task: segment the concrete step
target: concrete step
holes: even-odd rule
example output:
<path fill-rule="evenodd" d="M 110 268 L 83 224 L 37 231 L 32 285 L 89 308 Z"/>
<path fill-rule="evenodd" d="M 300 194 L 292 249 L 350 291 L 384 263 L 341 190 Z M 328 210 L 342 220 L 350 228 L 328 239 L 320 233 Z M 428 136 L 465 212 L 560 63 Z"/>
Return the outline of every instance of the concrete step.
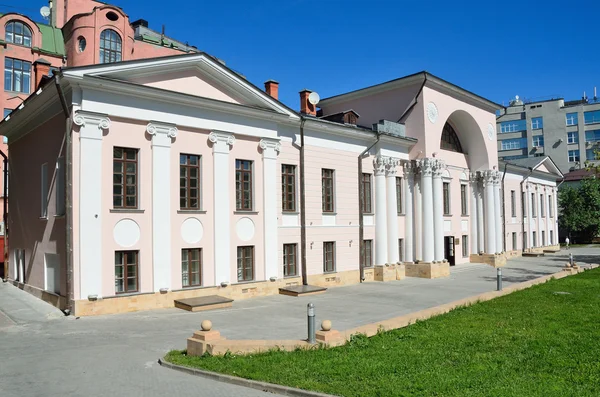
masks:
<path fill-rule="evenodd" d="M 304 296 L 320 294 L 326 292 L 327 288 L 315 286 L 305 285 L 297 285 L 295 286 L 290 286 L 283 288 L 279 288 L 279 294 L 298 297 L 299 296 Z"/>
<path fill-rule="evenodd" d="M 525 257 L 543 257 L 544 255 L 544 253 L 540 252 L 531 252 L 527 253 L 523 253 L 522 256 Z"/>
<path fill-rule="evenodd" d="M 217 309 L 228 308 L 232 306 L 233 300 L 228 298 L 223 297 L 216 295 L 210 295 L 208 296 L 191 298 L 175 300 L 175 307 L 185 310 L 193 312 Z"/>

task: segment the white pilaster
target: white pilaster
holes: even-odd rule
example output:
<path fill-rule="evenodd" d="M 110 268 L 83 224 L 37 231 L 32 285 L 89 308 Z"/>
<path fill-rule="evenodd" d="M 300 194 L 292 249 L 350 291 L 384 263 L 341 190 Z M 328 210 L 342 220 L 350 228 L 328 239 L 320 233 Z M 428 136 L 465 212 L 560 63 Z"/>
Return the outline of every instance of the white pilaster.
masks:
<path fill-rule="evenodd" d="M 422 212 L 422 260 L 426 263 L 430 263 L 434 261 L 434 242 L 435 236 L 434 234 L 433 193 L 432 179 L 434 159 L 424 158 L 426 159 L 419 160 L 419 165 L 421 176 Z"/>
<path fill-rule="evenodd" d="M 525 203 L 527 210 L 527 226 L 526 230 L 527 240 L 526 249 L 529 249 L 533 247 L 532 235 L 533 217 L 532 208 L 533 210 L 533 204 L 531 200 L 531 191 L 529 182 L 526 185 L 526 196 Z"/>
<path fill-rule="evenodd" d="M 434 160 L 433 171 L 433 206 L 434 228 L 434 261 L 439 262 L 444 261 L 444 233 L 443 226 L 444 228 L 443 209 L 443 189 L 442 174 L 446 164 L 439 160 Z"/>
<path fill-rule="evenodd" d="M 490 170 L 486 170 L 483 174 L 484 193 L 485 219 L 485 254 L 495 254 L 496 252 L 495 224 L 494 191 L 493 187 L 494 183 L 494 171 Z"/>
<path fill-rule="evenodd" d="M 374 158 L 375 190 L 375 265 L 384 265 L 388 263 L 387 230 L 387 215 L 385 170 L 389 161 L 388 157 L 378 156 Z"/>
<path fill-rule="evenodd" d="M 388 219 L 387 220 L 387 239 L 388 259 L 388 263 L 393 264 L 397 264 L 399 261 L 398 226 L 398 220 L 396 186 L 396 174 L 399 163 L 397 159 L 390 158 L 388 164 L 386 171 L 386 194 L 387 198 L 386 202 Z"/>
<path fill-rule="evenodd" d="M 230 186 L 233 182 L 230 178 L 229 149 L 235 142 L 235 138 L 232 133 L 214 131 L 209 134 L 209 139 L 213 144 L 213 171 L 214 185 L 213 189 L 214 199 L 214 247 L 215 285 L 230 282 L 232 264 L 230 257 L 231 248 L 230 235 L 230 219 L 231 213 Z"/>
<path fill-rule="evenodd" d="M 471 196 L 470 211 L 470 229 L 471 233 L 470 242 L 470 253 L 476 255 L 479 253 L 478 246 L 479 241 L 478 236 L 478 212 L 477 208 L 478 186 L 478 181 L 477 174 L 474 172 L 470 174 L 470 192 Z"/>
<path fill-rule="evenodd" d="M 170 189 L 171 183 L 170 179 L 171 173 L 171 140 L 177 136 L 177 129 L 174 125 L 155 122 L 150 122 L 145 130 L 152 136 L 152 226 L 153 256 L 153 283 L 154 291 L 158 292 L 162 288 L 171 289 L 171 223 L 171 203 L 170 199 L 171 193 Z"/>
<path fill-rule="evenodd" d="M 536 210 L 537 208 L 536 217 L 537 215 L 536 222 L 536 242 L 539 247 L 543 245 L 541 233 L 542 229 L 541 225 L 542 221 L 542 209 L 540 201 L 540 190 L 541 192 L 540 186 L 536 184 L 534 188 L 535 190 L 534 200 L 536 204 Z"/>
<path fill-rule="evenodd" d="M 478 254 L 485 252 L 485 217 L 484 198 L 485 194 L 483 186 L 483 174 L 480 172 L 478 172 L 477 193 L 477 219 L 478 249 Z"/>
<path fill-rule="evenodd" d="M 102 270 L 103 264 L 102 245 L 102 148 L 103 130 L 108 130 L 110 126 L 110 119 L 105 115 L 82 111 L 78 111 L 74 117 L 73 122 L 80 127 L 79 132 L 80 138 L 79 161 L 80 165 L 79 176 L 79 251 L 80 299 L 86 299 L 91 297 L 102 298 Z"/>
<path fill-rule="evenodd" d="M 414 167 L 412 161 L 408 161 L 404 163 L 405 195 L 404 205 L 405 219 L 405 228 L 404 247 L 405 253 L 404 258 L 404 262 L 412 263 L 414 259 L 413 253 L 415 246 L 413 239 L 415 235 L 413 208 L 414 186 Z"/>
<path fill-rule="evenodd" d="M 422 223 L 422 207 L 423 201 L 421 191 L 421 181 L 420 183 L 421 176 L 418 172 L 418 168 L 414 166 L 414 202 L 415 206 L 414 217 L 414 235 L 415 255 L 414 259 L 419 261 L 423 260 L 422 238 L 423 234 Z"/>
<path fill-rule="evenodd" d="M 277 215 L 278 211 L 277 204 L 277 156 L 281 149 L 281 145 L 278 140 L 272 139 L 264 138 L 260 141 L 259 145 L 262 150 L 263 168 L 263 192 L 264 204 L 263 209 L 264 231 L 264 240 L 265 270 L 264 279 L 268 280 L 273 277 L 279 278 L 278 253 L 278 234 Z M 280 276 L 283 277 L 283 272 Z"/>
<path fill-rule="evenodd" d="M 546 245 L 548 246 L 552 245 L 552 242 L 550 238 L 550 230 L 552 230 L 552 226 L 553 218 L 549 215 L 551 214 L 550 207 L 550 187 L 545 187 L 544 190 L 544 204 L 546 208 L 546 212 L 545 210 L 546 216 L 545 222 L 546 230 Z"/>
<path fill-rule="evenodd" d="M 494 174 L 493 188 L 494 194 L 494 214 L 495 236 L 495 244 L 496 248 L 495 249 L 497 253 L 503 252 L 503 233 L 502 220 L 503 222 L 502 213 L 502 205 L 500 189 L 500 176 L 498 170 Z"/>

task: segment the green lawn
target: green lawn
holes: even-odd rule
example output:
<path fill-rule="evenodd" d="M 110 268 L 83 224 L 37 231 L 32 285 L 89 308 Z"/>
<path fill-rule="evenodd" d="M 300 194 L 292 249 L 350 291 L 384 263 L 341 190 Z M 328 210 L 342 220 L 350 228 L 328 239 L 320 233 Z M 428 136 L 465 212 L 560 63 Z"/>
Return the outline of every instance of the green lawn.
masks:
<path fill-rule="evenodd" d="M 600 396 L 600 268 L 577 275 L 557 280 L 493 300 L 457 310 L 402 329 L 381 333 L 371 338 L 359 337 L 342 347 L 309 351 L 272 352 L 250 356 L 190 357 L 179 351 L 170 352 L 166 358 L 170 362 L 257 380 L 344 396 L 596 396 Z"/>

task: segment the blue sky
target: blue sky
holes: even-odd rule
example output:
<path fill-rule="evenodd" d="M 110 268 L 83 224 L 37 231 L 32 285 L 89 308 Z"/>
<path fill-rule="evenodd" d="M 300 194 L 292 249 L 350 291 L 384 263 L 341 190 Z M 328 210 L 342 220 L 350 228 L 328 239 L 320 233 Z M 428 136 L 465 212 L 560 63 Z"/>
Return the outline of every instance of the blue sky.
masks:
<path fill-rule="evenodd" d="M 222 0 L 170 1 L 114 0 L 110 2 L 123 8 L 133 21 L 141 17 L 149 21 L 149 27 L 159 31 L 164 23 L 167 34 L 224 60 L 228 65 L 262 88 L 265 80 L 274 79 L 280 82 L 280 99 L 292 108 L 299 108 L 298 92 L 305 87 L 326 97 L 375 84 L 424 70 L 501 104 L 518 95 L 523 98 L 562 96 L 568 99 L 580 99 L 584 90 L 591 98 L 595 84 L 600 88 L 600 48 L 597 29 L 600 2 L 592 0 L 567 2 L 554 0 L 510 2 L 471 1 L 333 0 L 312 1 L 300 0 Z M 0 12 L 17 11 L 41 20 L 38 10 L 47 2 L 30 0 L 0 0 Z"/>

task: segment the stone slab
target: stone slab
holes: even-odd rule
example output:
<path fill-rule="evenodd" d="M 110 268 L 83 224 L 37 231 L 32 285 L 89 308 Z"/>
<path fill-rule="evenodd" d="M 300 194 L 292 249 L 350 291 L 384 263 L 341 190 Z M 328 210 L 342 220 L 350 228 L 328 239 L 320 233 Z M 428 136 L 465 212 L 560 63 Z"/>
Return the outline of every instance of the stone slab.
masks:
<path fill-rule="evenodd" d="M 189 298 L 185 299 L 176 300 L 174 301 L 175 307 L 185 310 L 194 312 L 199 311 L 218 309 L 231 307 L 233 300 L 228 298 L 223 297 L 216 295 L 209 295 L 209 296 Z"/>
<path fill-rule="evenodd" d="M 299 296 L 306 296 L 320 294 L 326 292 L 327 288 L 317 286 L 309 285 L 297 285 L 295 286 L 284 287 L 279 289 L 279 293 L 283 295 L 298 297 Z"/>

